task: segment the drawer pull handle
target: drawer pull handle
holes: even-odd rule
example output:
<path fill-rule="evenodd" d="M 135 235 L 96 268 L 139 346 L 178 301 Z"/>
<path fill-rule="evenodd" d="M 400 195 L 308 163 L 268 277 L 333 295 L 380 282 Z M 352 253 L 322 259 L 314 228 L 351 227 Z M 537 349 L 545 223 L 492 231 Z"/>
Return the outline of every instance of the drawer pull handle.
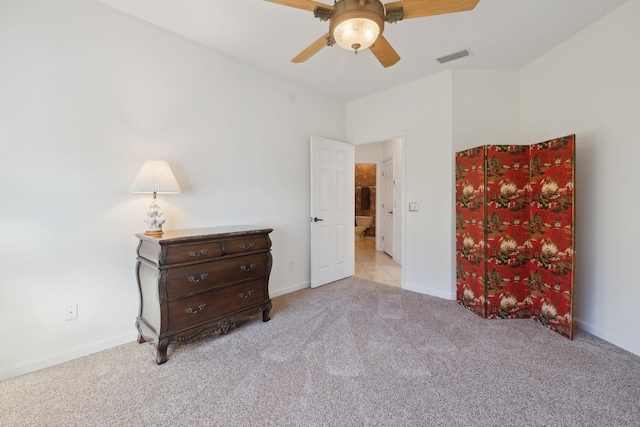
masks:
<path fill-rule="evenodd" d="M 256 264 L 254 263 L 248 266 L 244 265 L 240 266 L 240 269 L 243 271 L 249 271 L 253 270 L 256 266 Z"/>
<path fill-rule="evenodd" d="M 256 243 L 252 242 L 247 245 L 245 244 L 239 244 L 239 247 L 244 250 L 253 248 L 256 245 L 254 244 Z"/>
<path fill-rule="evenodd" d="M 187 252 L 188 255 L 192 257 L 198 257 L 202 255 L 206 255 L 208 251 L 208 249 L 203 249 L 199 252 L 191 251 Z"/>
<path fill-rule="evenodd" d="M 242 293 L 239 293 L 238 296 L 239 298 L 243 298 L 245 299 L 251 296 L 254 292 L 254 290 L 249 290 L 246 294 Z"/>
<path fill-rule="evenodd" d="M 198 309 L 194 311 L 192 308 L 189 308 L 184 311 L 188 314 L 196 314 L 204 310 L 206 304 L 202 304 L 200 305 L 199 305 Z"/>
<path fill-rule="evenodd" d="M 200 275 L 200 278 L 196 278 L 195 276 L 188 276 L 187 279 L 190 282 L 194 282 L 196 283 L 201 281 L 207 278 L 208 274 L 209 273 L 204 273 Z"/>

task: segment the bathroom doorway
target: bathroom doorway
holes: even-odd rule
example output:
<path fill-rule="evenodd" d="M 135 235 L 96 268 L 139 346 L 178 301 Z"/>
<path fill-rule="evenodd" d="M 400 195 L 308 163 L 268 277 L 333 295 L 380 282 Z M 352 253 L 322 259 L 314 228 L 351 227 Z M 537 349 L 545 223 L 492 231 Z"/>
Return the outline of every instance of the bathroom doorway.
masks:
<path fill-rule="evenodd" d="M 361 241 L 367 239 L 375 240 L 376 234 L 377 180 L 377 163 L 355 163 L 355 241 Z"/>
<path fill-rule="evenodd" d="M 400 287 L 402 283 L 402 257 L 403 253 L 402 238 L 402 208 L 404 157 L 404 138 L 400 137 L 355 145 L 355 192 L 354 196 L 355 206 L 355 276 L 378 282 Z M 357 226 L 358 222 L 365 226 Z"/>

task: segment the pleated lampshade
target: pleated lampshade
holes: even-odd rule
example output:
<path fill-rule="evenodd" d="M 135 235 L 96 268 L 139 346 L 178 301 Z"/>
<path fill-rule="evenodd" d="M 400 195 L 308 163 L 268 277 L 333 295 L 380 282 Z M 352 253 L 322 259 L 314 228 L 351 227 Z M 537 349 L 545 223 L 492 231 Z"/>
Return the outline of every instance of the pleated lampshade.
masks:
<path fill-rule="evenodd" d="M 168 163 L 162 160 L 147 160 L 144 164 L 131 187 L 130 192 L 135 193 L 154 193 L 177 194 L 181 192 L 180 187 Z"/>

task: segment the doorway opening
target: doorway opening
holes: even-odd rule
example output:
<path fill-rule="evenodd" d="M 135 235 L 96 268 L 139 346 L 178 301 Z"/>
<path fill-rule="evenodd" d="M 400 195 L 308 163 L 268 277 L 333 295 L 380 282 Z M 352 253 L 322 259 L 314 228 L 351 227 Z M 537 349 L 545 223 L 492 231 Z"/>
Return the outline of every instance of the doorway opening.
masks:
<path fill-rule="evenodd" d="M 403 185 L 404 157 L 404 137 L 373 141 L 355 145 L 355 213 L 355 276 L 382 283 L 402 287 L 402 265 L 403 243 L 402 211 L 404 190 Z M 365 226 L 370 219 L 371 225 Z M 358 222 L 365 225 L 358 227 Z"/>
<path fill-rule="evenodd" d="M 355 204 L 355 241 L 370 240 L 375 240 L 376 234 L 376 215 L 377 211 L 376 207 L 377 195 L 377 163 L 355 163 Z"/>

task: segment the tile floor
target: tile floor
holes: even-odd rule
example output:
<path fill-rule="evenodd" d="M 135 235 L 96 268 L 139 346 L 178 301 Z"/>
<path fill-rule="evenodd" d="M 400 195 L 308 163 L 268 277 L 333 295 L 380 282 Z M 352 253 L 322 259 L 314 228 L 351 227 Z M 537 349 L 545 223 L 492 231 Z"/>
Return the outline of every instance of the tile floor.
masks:
<path fill-rule="evenodd" d="M 375 248 L 375 240 L 369 239 L 355 242 L 355 276 L 381 283 L 399 287 L 401 286 L 401 267 L 389 256 L 382 251 L 378 252 Z"/>

